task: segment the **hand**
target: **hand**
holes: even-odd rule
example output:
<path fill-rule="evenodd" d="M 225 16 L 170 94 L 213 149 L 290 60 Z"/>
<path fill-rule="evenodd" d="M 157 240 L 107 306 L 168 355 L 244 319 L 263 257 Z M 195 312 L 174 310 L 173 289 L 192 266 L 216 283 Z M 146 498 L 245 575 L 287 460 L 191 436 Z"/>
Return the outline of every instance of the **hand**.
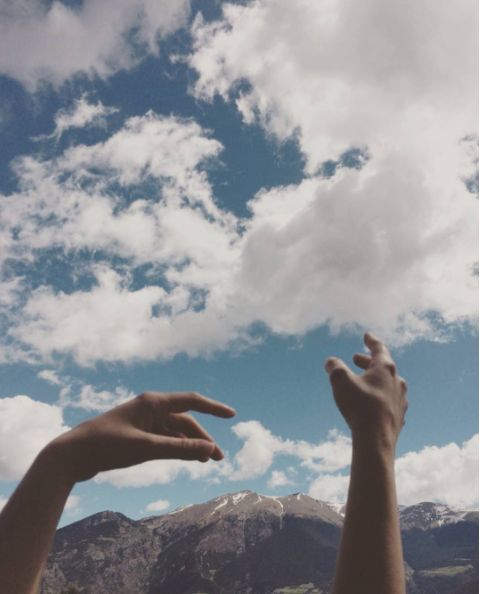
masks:
<path fill-rule="evenodd" d="M 354 441 L 366 442 L 394 451 L 398 436 L 404 424 L 404 418 L 408 405 L 406 396 L 407 385 L 404 379 L 398 376 L 396 368 L 388 349 L 381 341 L 370 333 L 365 333 L 364 340 L 372 355 L 356 353 L 353 358 L 356 365 L 366 371 L 360 376 L 352 372 L 342 360 L 334 357 L 327 359 L 325 367 L 330 379 L 336 403 L 351 430 Z"/>
<path fill-rule="evenodd" d="M 236 413 L 231 407 L 195 393 L 165 393 L 147 392 L 99 416 L 85 422 L 58 437 L 46 447 L 47 453 L 52 454 L 54 462 L 60 463 L 63 474 L 67 473 L 73 482 L 86 480 L 95 476 L 98 472 L 135 465 L 149 460 L 172 458 L 205 462 L 210 458 L 217 461 L 223 459 L 223 453 L 213 439 L 205 430 L 187 411 L 192 410 L 225 418 L 233 417 Z"/>

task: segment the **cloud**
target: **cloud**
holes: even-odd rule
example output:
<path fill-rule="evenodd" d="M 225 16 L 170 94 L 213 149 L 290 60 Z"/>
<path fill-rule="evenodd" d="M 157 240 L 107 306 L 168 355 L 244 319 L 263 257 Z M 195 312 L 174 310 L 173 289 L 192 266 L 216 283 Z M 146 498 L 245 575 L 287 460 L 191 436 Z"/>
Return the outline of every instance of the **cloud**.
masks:
<path fill-rule="evenodd" d="M 114 470 L 101 473 L 95 478 L 95 482 L 102 483 L 107 482 L 119 488 L 126 487 L 146 487 L 154 485 L 159 485 L 168 484 L 180 477 L 186 477 L 192 480 L 203 480 L 212 481 L 223 475 L 228 469 L 228 465 L 224 462 L 218 463 L 211 461 L 205 463 L 201 463 L 194 461 L 172 460 L 157 460 L 146 462 L 138 465 L 122 469 Z"/>
<path fill-rule="evenodd" d="M 80 496 L 76 495 L 70 495 L 67 499 L 64 510 L 73 513 L 79 511 L 80 500 Z"/>
<path fill-rule="evenodd" d="M 452 506 L 461 507 L 470 507 L 478 505 L 478 433 L 460 445 L 454 443 L 450 443 L 444 446 L 428 446 L 417 452 L 409 452 L 398 459 L 396 463 L 396 472 L 399 500 L 403 504 L 407 505 L 423 501 L 435 501 L 444 502 Z"/>
<path fill-rule="evenodd" d="M 478 433 L 462 444 L 450 443 L 443 446 L 427 446 L 419 451 L 409 452 L 396 459 L 395 468 L 398 502 L 403 505 L 411 505 L 425 501 L 441 502 L 453 507 L 468 508 L 478 508 Z M 349 481 L 349 476 L 341 473 L 322 473 L 310 483 L 308 494 L 318 499 L 341 503 L 346 501 Z"/>
<path fill-rule="evenodd" d="M 470 23 L 475 20 L 476 7 L 468 0 L 440 6 L 433 0 L 418 4 L 413 0 L 401 5 L 385 7 L 381 0 L 369 0 L 360 6 L 355 0 L 303 1 L 292 4 L 287 0 L 258 0 L 243 5 L 228 3 L 223 4 L 223 19 L 206 23 L 198 14 L 193 25 L 194 50 L 189 60 L 198 75 L 194 90 L 197 96 L 210 100 L 217 94 L 234 101 L 247 122 L 257 121 L 270 132 L 282 138 L 297 134 L 311 173 L 323 161 L 337 157 L 350 148 L 367 146 L 375 153 L 407 146 L 418 155 L 425 150 L 425 141 L 439 138 L 458 141 L 464 134 L 476 131 L 475 33 Z M 435 154 L 449 162 L 451 148 L 443 142 L 441 155 L 434 144 L 429 145 Z M 446 116 L 441 130 L 435 130 L 442 116 Z M 422 155 L 424 160 L 436 155 Z"/>
<path fill-rule="evenodd" d="M 47 81 L 57 86 L 78 73 L 106 77 L 121 69 L 132 67 L 148 54 L 158 54 L 158 41 L 185 24 L 189 13 L 189 0 L 165 0 L 161 2 L 154 0 L 86 0 L 78 6 L 70 7 L 57 0 L 48 4 L 40 1 L 18 0 L 14 2 L 0 0 L 0 10 L 2 17 L 0 28 L 0 72 L 18 80 L 30 89 L 34 89 L 39 81 Z"/>
<path fill-rule="evenodd" d="M 39 372 L 37 376 L 55 386 L 60 388 L 58 404 L 63 408 L 75 408 L 90 411 L 102 412 L 112 408 L 130 399 L 134 398 L 136 394 L 127 389 L 122 386 L 117 386 L 113 391 L 105 390 L 99 390 L 90 384 L 86 384 L 80 380 L 67 376 L 60 377 L 54 370 L 45 369 Z"/>
<path fill-rule="evenodd" d="M 456 142 L 447 162 L 430 171 L 432 150 L 422 156 L 400 144 L 377 151 L 359 170 L 340 166 L 330 179 L 323 174 L 307 175 L 300 183 L 261 190 L 248 201 L 248 217 L 239 218 L 217 203 L 207 174 L 224 147 L 194 121 L 150 113 L 127 119 L 121 128 L 101 143 L 73 145 L 51 159 L 24 155 L 13 162 L 19 190 L 0 199 L 0 243 L 5 272 L 0 294 L 4 301 L 4 334 L 10 342 L 1 352 L 4 359 L 26 356 L 42 361 L 68 354 L 83 366 L 98 362 L 167 359 L 179 353 L 197 356 L 253 341 L 250 330 L 259 323 L 273 333 L 298 336 L 325 324 L 333 331 L 372 329 L 393 344 L 404 344 L 419 338 L 445 340 L 451 326 L 474 324 L 477 317 L 477 203 L 465 185 L 475 154 L 476 141 L 472 136 Z M 72 288 L 39 282 L 38 270 L 55 257 L 67 268 Z M 19 262 L 30 272 L 19 278 L 12 276 L 12 262 Z"/>
<path fill-rule="evenodd" d="M 232 428 L 233 434 L 243 442 L 242 446 L 233 456 L 229 456 L 220 463 L 210 461 L 204 465 L 189 461 L 173 460 L 150 461 L 135 467 L 101 473 L 96 479 L 100 482 L 109 482 L 119 487 L 129 486 L 140 487 L 169 483 L 180 476 L 186 476 L 193 480 L 204 480 L 217 483 L 221 481 L 241 481 L 257 479 L 268 473 L 277 457 L 294 457 L 306 469 L 316 468 L 335 469 L 343 468 L 350 463 L 350 450 L 347 458 L 345 454 L 346 445 L 351 441 L 336 430 L 329 432 L 327 439 L 317 444 L 313 444 L 300 440 L 296 441 L 273 435 L 271 431 L 255 419 L 235 424 Z M 282 471 L 274 472 L 275 480 L 281 479 Z"/>
<path fill-rule="evenodd" d="M 273 489 L 278 487 L 290 485 L 294 482 L 286 475 L 286 473 L 282 471 L 274 470 L 271 474 L 270 478 L 267 483 L 268 487 Z"/>
<path fill-rule="evenodd" d="M 325 439 L 317 443 L 288 439 L 275 435 L 258 421 L 252 420 L 235 424 L 231 430 L 243 443 L 239 450 L 219 463 L 211 461 L 203 464 L 194 461 L 172 460 L 149 461 L 136 466 L 100 473 L 95 480 L 99 483 L 107 482 L 117 487 L 142 487 L 170 483 L 180 477 L 217 483 L 222 482 L 255 480 L 266 476 L 273 464 L 288 458 L 295 460 L 297 472 L 304 468 L 309 483 L 308 495 L 325 501 L 342 502 L 346 500 L 349 478 L 345 472 L 350 464 L 351 452 L 351 439 L 336 430 L 330 431 Z M 395 469 L 399 502 L 405 506 L 424 501 L 437 501 L 456 507 L 472 507 L 478 505 L 478 434 L 460 445 L 452 443 L 441 446 L 427 446 L 419 451 L 407 453 L 397 459 Z M 20 395 L 0 399 L 0 480 L 11 481 L 20 479 L 41 449 L 52 439 L 70 428 L 64 424 L 61 408 Z M 293 468 L 286 466 L 272 470 L 267 485 L 271 488 L 292 484 L 288 476 Z M 156 501 L 147 506 L 147 511 L 163 511 L 169 504 L 165 501 Z M 68 504 L 70 510 L 78 509 L 79 496 L 72 496 Z"/>
<path fill-rule="evenodd" d="M 349 483 L 349 476 L 338 474 L 322 474 L 313 480 L 309 486 L 308 495 L 319 500 L 326 501 L 332 503 L 344 503 L 347 498 L 347 494 Z"/>
<path fill-rule="evenodd" d="M 24 395 L 0 398 L 0 480 L 7 481 L 18 480 L 25 472 L 41 449 L 51 440 L 70 428 L 63 423 L 62 410 L 57 406 L 34 400 Z"/>
<path fill-rule="evenodd" d="M 162 499 L 155 501 L 148 504 L 145 509 L 146 511 L 157 512 L 162 512 L 166 510 L 170 507 L 171 503 L 167 500 L 163 500 Z"/>
<path fill-rule="evenodd" d="M 7 498 L 1 497 L 0 498 L 0 512 L 6 504 L 8 500 Z"/>
<path fill-rule="evenodd" d="M 55 116 L 55 129 L 51 135 L 36 137 L 36 139 L 43 139 L 54 138 L 58 141 L 65 131 L 72 129 L 84 128 L 90 126 L 100 126 L 104 125 L 108 116 L 119 111 L 117 108 L 104 106 L 101 101 L 94 103 L 90 103 L 86 94 L 78 99 L 76 99 L 70 109 L 62 109 L 57 112 Z"/>
<path fill-rule="evenodd" d="M 310 1 L 258 0 L 244 5 L 224 3 L 222 20 L 206 23 L 198 15 L 193 26 L 194 49 L 188 61 L 199 75 L 192 92 L 208 102 L 216 95 L 235 103 L 247 124 L 257 123 L 281 140 L 294 136 L 307 160 L 305 182 L 260 193 L 250 203 L 252 215 L 246 226 L 237 287 L 244 288 L 243 309 L 278 333 L 301 333 L 326 322 L 335 330 L 344 327 L 372 327 L 397 344 L 419 337 L 442 338 L 442 330 L 432 321 L 435 317 L 443 325 L 477 319 L 476 278 L 472 273 L 477 257 L 477 204 L 465 184 L 478 168 L 476 129 L 477 97 L 475 35 L 471 26 L 477 9 L 467 0 L 455 5 L 409 1 L 386 9 L 382 0 L 371 0 L 361 5 L 353 0 Z M 321 179 L 322 163 L 337 159 L 352 147 L 364 150 L 370 158 L 362 170 L 342 170 L 332 179 Z"/>
<path fill-rule="evenodd" d="M 53 385 L 61 386 L 63 382 L 62 381 L 54 370 L 46 369 L 45 370 L 41 370 L 37 375 L 39 378 L 44 380 Z"/>

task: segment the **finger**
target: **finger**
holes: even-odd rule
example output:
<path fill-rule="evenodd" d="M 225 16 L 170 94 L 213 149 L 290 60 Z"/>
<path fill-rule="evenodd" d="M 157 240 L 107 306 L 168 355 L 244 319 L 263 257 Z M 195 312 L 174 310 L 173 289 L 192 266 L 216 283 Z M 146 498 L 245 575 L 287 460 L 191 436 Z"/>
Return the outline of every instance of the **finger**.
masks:
<path fill-rule="evenodd" d="M 220 448 L 215 442 L 213 438 L 194 418 L 187 414 L 179 413 L 170 413 L 168 424 L 172 428 L 183 433 L 187 437 L 205 439 L 214 443 L 215 447 L 211 458 L 218 461 L 224 458 L 223 453 Z"/>
<path fill-rule="evenodd" d="M 369 348 L 372 356 L 372 363 L 377 364 L 385 364 L 394 376 L 396 369 L 395 364 L 389 351 L 385 344 L 377 337 L 368 331 L 364 336 L 365 345 Z"/>
<path fill-rule="evenodd" d="M 358 353 L 354 354 L 353 359 L 354 363 L 359 367 L 364 370 L 368 369 L 372 361 L 372 359 L 370 355 L 362 354 L 364 353 Z"/>
<path fill-rule="evenodd" d="M 204 462 L 208 461 L 211 457 L 215 448 L 215 444 L 208 440 L 204 439 L 181 438 L 165 436 L 151 436 L 150 440 L 152 456 L 157 459 L 169 459 L 196 460 Z"/>
<path fill-rule="evenodd" d="M 325 365 L 325 369 L 329 375 L 330 382 L 333 389 L 340 388 L 345 385 L 351 383 L 353 374 L 346 364 L 340 359 L 335 357 L 331 357 L 326 360 Z"/>
<path fill-rule="evenodd" d="M 220 402 L 210 399 L 195 392 L 187 392 L 185 393 L 174 393 L 167 395 L 167 401 L 168 407 L 171 412 L 180 413 L 191 410 L 208 414 L 224 418 L 230 418 L 235 416 L 236 412 L 234 409 Z"/>
<path fill-rule="evenodd" d="M 403 394 L 405 395 L 406 394 L 408 390 L 408 386 L 406 381 L 404 378 L 400 377 L 399 376 L 399 381 L 402 393 Z"/>

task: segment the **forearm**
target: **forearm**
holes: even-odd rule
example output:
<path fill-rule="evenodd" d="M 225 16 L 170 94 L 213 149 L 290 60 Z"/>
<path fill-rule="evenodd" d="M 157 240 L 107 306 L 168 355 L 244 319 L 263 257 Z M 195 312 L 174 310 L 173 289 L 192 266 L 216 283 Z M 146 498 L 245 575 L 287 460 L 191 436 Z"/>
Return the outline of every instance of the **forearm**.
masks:
<path fill-rule="evenodd" d="M 405 594 L 405 582 L 394 473 L 394 452 L 366 445 L 354 438 L 350 482 L 345 521 L 337 564 L 333 590 L 333 594 L 362 594 L 366 592 L 370 594 Z"/>
<path fill-rule="evenodd" d="M 54 536 L 57 524 L 74 483 L 65 477 L 65 473 L 55 453 L 47 447 L 38 456 L 0 514 L 0 591 L 12 594 L 33 594 L 37 592 L 43 570 Z"/>

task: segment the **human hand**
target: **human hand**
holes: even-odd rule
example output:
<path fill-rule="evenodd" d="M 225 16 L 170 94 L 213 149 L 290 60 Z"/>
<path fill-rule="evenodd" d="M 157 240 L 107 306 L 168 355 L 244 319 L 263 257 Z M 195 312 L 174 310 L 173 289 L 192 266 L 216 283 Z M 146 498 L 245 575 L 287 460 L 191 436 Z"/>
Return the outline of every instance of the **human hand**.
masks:
<path fill-rule="evenodd" d="M 82 423 L 71 430 L 61 435 L 47 445 L 46 449 L 49 454 L 53 454 L 54 463 L 60 464 L 63 473 L 68 475 L 72 482 L 87 480 L 95 476 L 98 472 L 130 466 L 154 459 L 175 459 L 207 461 L 211 458 L 218 461 L 223 458 L 223 453 L 213 439 L 206 431 L 187 411 L 191 410 L 225 418 L 233 417 L 236 413 L 231 407 L 195 393 L 167 393 L 147 392 L 101 415 Z"/>
<path fill-rule="evenodd" d="M 386 346 L 377 338 L 370 333 L 365 333 L 364 340 L 372 355 L 360 353 L 354 355 L 353 360 L 357 366 L 366 371 L 361 375 L 354 374 L 343 361 L 335 357 L 328 358 L 324 367 L 329 375 L 336 404 L 351 429 L 354 442 L 358 441 L 394 451 L 398 436 L 404 424 L 404 417 L 408 406 L 406 381 L 398 375 L 394 362 Z"/>

